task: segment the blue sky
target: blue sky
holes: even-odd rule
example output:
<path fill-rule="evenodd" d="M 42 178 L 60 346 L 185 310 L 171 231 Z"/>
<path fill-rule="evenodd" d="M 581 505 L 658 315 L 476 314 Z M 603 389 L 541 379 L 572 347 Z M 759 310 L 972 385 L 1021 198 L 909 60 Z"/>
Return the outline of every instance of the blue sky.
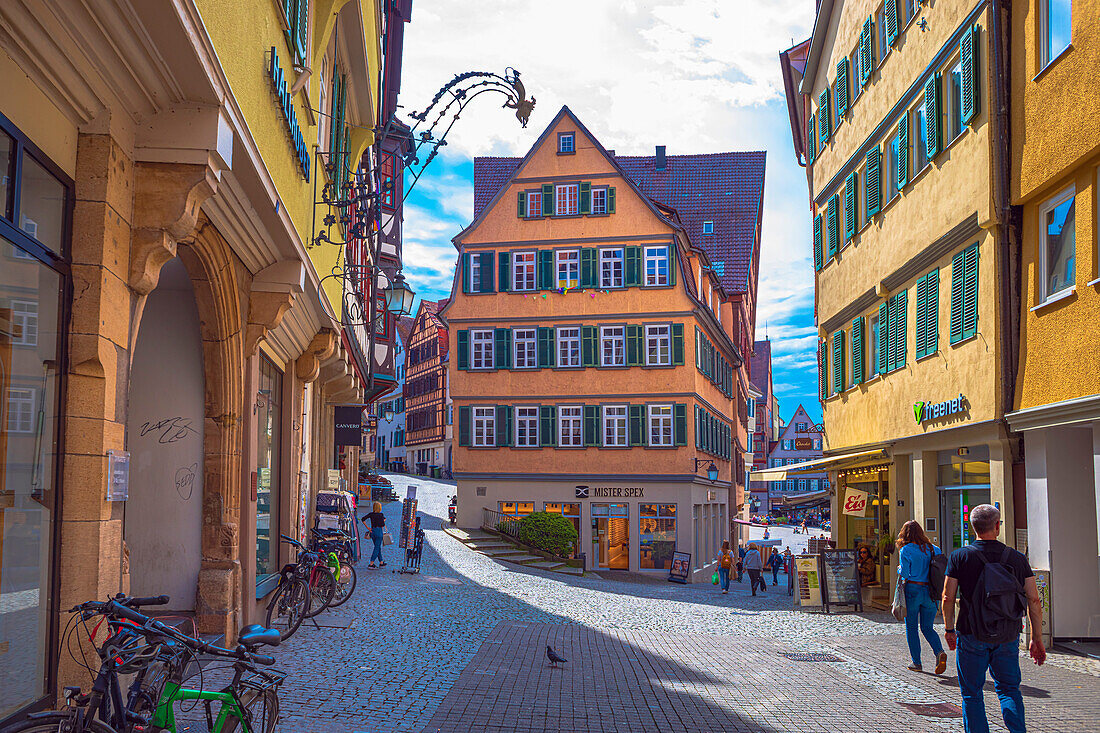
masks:
<path fill-rule="evenodd" d="M 456 257 L 451 238 L 471 221 L 473 155 L 524 155 L 563 103 L 568 105 L 605 147 L 625 155 L 653 155 L 654 145 L 666 145 L 670 154 L 755 150 L 767 150 L 757 338 L 762 339 L 766 329 L 772 343 L 775 388 L 785 420 L 803 403 L 813 419 L 820 419 L 817 390 L 810 225 L 805 171 L 795 162 L 778 61 L 778 52 L 810 34 L 814 0 L 678 0 L 674 3 L 621 0 L 500 0 L 493 4 L 472 4 L 458 0 L 417 0 L 407 29 L 401 101 L 406 110 L 417 110 L 453 75 L 470 69 L 502 72 L 507 65 L 519 69 L 536 106 L 527 129 L 521 129 L 513 114 L 488 94 L 473 103 L 456 124 L 445 147 L 406 200 L 404 273 L 418 293 L 429 300 L 448 296 Z"/>

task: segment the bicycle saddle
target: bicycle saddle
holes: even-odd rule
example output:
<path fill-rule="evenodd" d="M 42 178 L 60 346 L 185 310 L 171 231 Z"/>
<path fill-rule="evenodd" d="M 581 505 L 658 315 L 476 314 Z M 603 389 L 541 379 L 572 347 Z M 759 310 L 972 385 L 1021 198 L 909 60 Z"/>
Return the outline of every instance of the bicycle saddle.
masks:
<path fill-rule="evenodd" d="M 266 628 L 258 624 L 254 624 L 243 627 L 240 631 L 238 637 L 238 643 L 250 651 L 262 645 L 278 646 L 281 640 L 281 636 L 278 630 Z"/>

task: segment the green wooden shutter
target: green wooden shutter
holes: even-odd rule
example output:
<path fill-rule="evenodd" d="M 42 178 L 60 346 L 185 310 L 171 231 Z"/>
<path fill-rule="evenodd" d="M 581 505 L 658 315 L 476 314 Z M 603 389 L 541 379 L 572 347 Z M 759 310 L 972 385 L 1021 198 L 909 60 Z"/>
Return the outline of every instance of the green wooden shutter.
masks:
<path fill-rule="evenodd" d="M 521 218 L 525 218 L 527 214 L 526 210 L 527 194 L 524 190 L 517 193 L 517 217 Z"/>
<path fill-rule="evenodd" d="M 865 203 L 866 215 L 868 219 L 880 212 L 881 203 L 881 162 L 882 152 L 880 147 L 876 146 L 869 151 L 866 157 L 865 170 Z"/>
<path fill-rule="evenodd" d="M 896 369 L 898 365 L 898 351 L 897 346 L 898 338 L 897 327 L 900 322 L 898 314 L 898 300 L 896 295 L 891 297 L 888 301 L 887 360 L 887 371 L 892 371 Z"/>
<path fill-rule="evenodd" d="M 673 405 L 674 421 L 674 437 L 675 445 L 680 446 L 686 446 L 686 405 L 682 403 L 677 403 Z"/>
<path fill-rule="evenodd" d="M 927 296 L 926 277 L 921 277 L 917 282 L 915 286 L 916 299 L 915 316 L 915 346 L 916 358 L 919 359 L 926 355 L 925 343 L 926 325 Z"/>
<path fill-rule="evenodd" d="M 587 446 L 599 446 L 601 441 L 599 406 L 595 405 L 585 405 L 583 408 L 583 424 L 584 444 Z"/>
<path fill-rule="evenodd" d="M 889 323 L 888 316 L 888 301 L 884 301 L 879 307 L 878 324 L 877 353 L 873 355 L 877 362 L 877 370 L 879 374 L 885 374 L 888 370 L 888 338 L 889 334 L 888 327 Z"/>
<path fill-rule="evenodd" d="M 845 56 L 836 64 L 836 80 L 835 84 L 836 106 L 836 113 L 838 120 L 844 116 L 848 111 L 849 99 L 849 59 Z"/>
<path fill-rule="evenodd" d="M 629 407 L 629 445 L 634 446 L 643 446 L 647 444 L 646 435 L 645 416 L 646 406 L 639 404 L 631 404 Z"/>
<path fill-rule="evenodd" d="M 598 330 L 596 326 L 586 326 L 581 327 L 582 335 L 582 364 L 586 367 L 594 367 L 598 365 Z"/>
<path fill-rule="evenodd" d="M 494 328 L 494 367 L 497 369 L 511 369 L 511 329 L 507 328 Z"/>
<path fill-rule="evenodd" d="M 542 216 L 552 216 L 554 213 L 554 184 L 542 184 Z"/>
<path fill-rule="evenodd" d="M 472 254 L 462 254 L 460 257 L 462 276 L 462 290 L 465 295 L 471 292 L 471 278 L 470 274 L 472 265 Z"/>
<path fill-rule="evenodd" d="M 556 421 L 556 410 L 555 406 L 549 405 L 541 405 L 539 408 L 539 446 L 552 446 L 556 445 L 557 434 Z"/>
<path fill-rule="evenodd" d="M 980 26 L 975 25 L 963 34 L 960 44 L 961 70 L 961 117 L 963 124 L 970 124 L 980 111 L 980 66 L 979 62 L 980 48 Z"/>
<path fill-rule="evenodd" d="M 308 40 L 308 32 L 309 4 L 308 0 L 297 0 L 296 16 L 293 24 L 294 28 L 295 48 L 298 60 L 305 62 L 308 58 L 307 50 Z"/>
<path fill-rule="evenodd" d="M 329 118 L 328 142 L 329 164 L 332 165 L 335 160 L 331 153 L 335 148 L 336 144 L 337 121 L 339 105 L 339 89 L 340 77 L 338 69 L 334 68 L 331 82 Z"/>
<path fill-rule="evenodd" d="M 897 0 L 885 0 L 885 16 L 887 32 L 887 43 L 892 46 L 896 41 L 898 34 L 898 27 Z"/>
<path fill-rule="evenodd" d="M 537 340 L 538 364 L 539 368 L 552 368 L 555 364 L 555 354 L 554 329 L 550 327 L 538 327 Z"/>
<path fill-rule="evenodd" d="M 864 335 L 865 321 L 862 316 L 853 320 L 852 324 L 851 347 L 852 381 L 854 386 L 862 383 L 864 379 Z"/>
<path fill-rule="evenodd" d="M 819 126 L 819 139 L 821 152 L 823 152 L 831 134 L 830 93 L 828 86 L 819 94 L 818 128 Z"/>
<path fill-rule="evenodd" d="M 829 199 L 826 216 L 827 224 L 827 246 L 828 244 L 827 257 L 830 259 L 836 256 L 839 248 L 838 241 L 839 237 L 838 224 L 838 212 L 839 202 L 838 195 L 834 195 Z"/>
<path fill-rule="evenodd" d="M 822 339 L 818 339 L 818 354 L 819 400 L 823 401 L 826 397 L 827 381 L 825 353 L 825 341 Z"/>
<path fill-rule="evenodd" d="M 644 352 L 642 327 L 639 325 L 626 325 L 626 336 L 627 366 L 638 366 L 642 365 Z"/>
<path fill-rule="evenodd" d="M 468 370 L 470 349 L 469 342 L 469 331 L 464 329 L 457 331 L 457 352 L 458 350 L 457 367 L 460 370 Z"/>
<path fill-rule="evenodd" d="M 935 73 L 929 77 L 925 85 L 924 111 L 926 144 L 926 153 L 929 160 L 934 159 L 940 148 L 940 134 L 942 127 L 940 120 L 940 106 L 939 102 L 940 90 L 940 73 Z"/>
<path fill-rule="evenodd" d="M 844 387 L 843 381 L 844 367 L 843 353 L 844 341 L 844 333 L 842 330 L 834 333 L 832 341 L 832 387 L 834 395 L 842 392 Z"/>
<path fill-rule="evenodd" d="M 684 364 L 684 344 L 683 323 L 673 323 L 671 327 L 672 359 L 672 364 L 677 366 Z"/>
<path fill-rule="evenodd" d="M 607 198 L 608 213 L 615 213 L 616 199 L 616 191 L 615 187 L 608 187 Z"/>
<path fill-rule="evenodd" d="M 494 252 L 483 252 L 479 254 L 480 278 L 480 293 L 489 293 L 494 292 L 494 278 L 495 274 L 494 259 Z"/>
<path fill-rule="evenodd" d="M 964 271 L 962 321 L 962 339 L 968 338 L 977 334 L 977 327 L 978 313 L 977 309 L 978 293 L 978 245 L 974 244 L 964 251 Z"/>
<path fill-rule="evenodd" d="M 581 182 L 579 185 L 579 213 L 583 215 L 590 214 L 591 210 L 591 182 Z"/>
<path fill-rule="evenodd" d="M 857 174 L 854 170 L 847 177 L 845 181 L 844 192 L 844 233 L 845 241 L 850 241 L 857 231 Z"/>
<path fill-rule="evenodd" d="M 895 295 L 898 302 L 897 317 L 898 326 L 896 340 L 897 361 L 894 368 L 901 368 L 906 364 L 907 356 L 907 299 L 908 291 L 904 290 Z"/>
<path fill-rule="evenodd" d="M 807 122 L 806 139 L 806 158 L 807 164 L 813 163 L 816 158 L 816 114 L 811 114 Z"/>
<path fill-rule="evenodd" d="M 873 47 L 874 33 L 874 24 L 872 19 L 869 15 L 864 23 L 861 36 L 860 50 L 859 51 L 861 59 L 861 83 L 864 87 L 869 83 L 871 74 L 874 64 L 874 51 Z"/>
<path fill-rule="evenodd" d="M 898 146 L 897 177 L 897 187 L 900 191 L 908 181 L 909 144 L 908 125 L 908 115 L 906 114 L 900 119 L 897 130 Z"/>
<path fill-rule="evenodd" d="M 580 286 L 583 288 L 596 288 L 598 285 L 597 250 L 594 248 L 582 248 L 580 251 Z"/>
<path fill-rule="evenodd" d="M 925 334 L 924 339 L 925 355 L 931 355 L 936 353 L 938 349 L 938 315 L 939 305 L 938 298 L 939 290 L 938 269 L 934 269 L 925 276 L 925 288 L 926 292 L 925 307 Z"/>
<path fill-rule="evenodd" d="M 538 250 L 538 264 L 537 271 L 538 287 L 540 290 L 553 288 L 554 280 L 554 269 L 553 262 L 554 252 L 551 250 Z"/>
<path fill-rule="evenodd" d="M 510 252 L 500 252 L 497 254 L 498 262 L 498 290 L 501 292 L 508 292 L 511 288 L 511 269 Z"/>
<path fill-rule="evenodd" d="M 459 441 L 459 445 L 467 447 L 471 445 L 470 435 L 471 431 L 470 406 L 461 406 L 458 408 L 459 418 L 458 423 Z"/>
<path fill-rule="evenodd" d="M 669 286 L 674 286 L 676 282 L 676 273 L 678 269 L 678 251 L 676 247 L 670 244 L 667 251 L 668 257 L 668 282 Z"/>
<path fill-rule="evenodd" d="M 637 246 L 629 246 L 625 248 L 624 279 L 626 287 L 640 286 L 641 282 L 641 247 Z"/>
<path fill-rule="evenodd" d="M 494 422 L 495 434 L 495 445 L 499 447 L 505 447 L 511 444 L 509 426 L 511 422 L 512 414 L 512 407 L 505 405 L 497 405 L 495 408 L 495 418 Z"/>
<path fill-rule="evenodd" d="M 821 214 L 817 214 L 814 218 L 813 223 L 813 251 L 815 271 L 820 271 L 823 266 L 823 218 Z"/>

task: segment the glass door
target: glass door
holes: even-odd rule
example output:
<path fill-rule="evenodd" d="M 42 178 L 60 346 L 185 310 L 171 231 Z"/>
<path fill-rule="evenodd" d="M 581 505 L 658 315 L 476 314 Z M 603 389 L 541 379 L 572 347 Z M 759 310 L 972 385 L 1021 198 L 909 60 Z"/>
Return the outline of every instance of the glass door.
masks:
<path fill-rule="evenodd" d="M 948 555 L 954 550 L 970 544 L 976 539 L 969 521 L 969 510 L 977 505 L 990 503 L 990 486 L 975 486 L 957 488 L 941 488 L 940 495 L 941 539 L 943 552 Z"/>
<path fill-rule="evenodd" d="M 629 566 L 629 506 L 625 504 L 591 504 L 593 543 L 596 547 L 596 564 L 597 568 L 628 570 Z"/>

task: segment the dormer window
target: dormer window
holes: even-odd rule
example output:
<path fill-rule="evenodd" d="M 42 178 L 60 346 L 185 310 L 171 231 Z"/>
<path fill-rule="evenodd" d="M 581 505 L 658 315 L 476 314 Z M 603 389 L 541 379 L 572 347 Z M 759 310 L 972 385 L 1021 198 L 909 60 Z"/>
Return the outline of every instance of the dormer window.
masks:
<path fill-rule="evenodd" d="M 703 221 L 703 234 L 714 234 L 714 221 Z"/>
<path fill-rule="evenodd" d="M 575 133 L 571 132 L 559 133 L 558 138 L 558 154 L 573 154 L 576 152 L 575 147 Z"/>

